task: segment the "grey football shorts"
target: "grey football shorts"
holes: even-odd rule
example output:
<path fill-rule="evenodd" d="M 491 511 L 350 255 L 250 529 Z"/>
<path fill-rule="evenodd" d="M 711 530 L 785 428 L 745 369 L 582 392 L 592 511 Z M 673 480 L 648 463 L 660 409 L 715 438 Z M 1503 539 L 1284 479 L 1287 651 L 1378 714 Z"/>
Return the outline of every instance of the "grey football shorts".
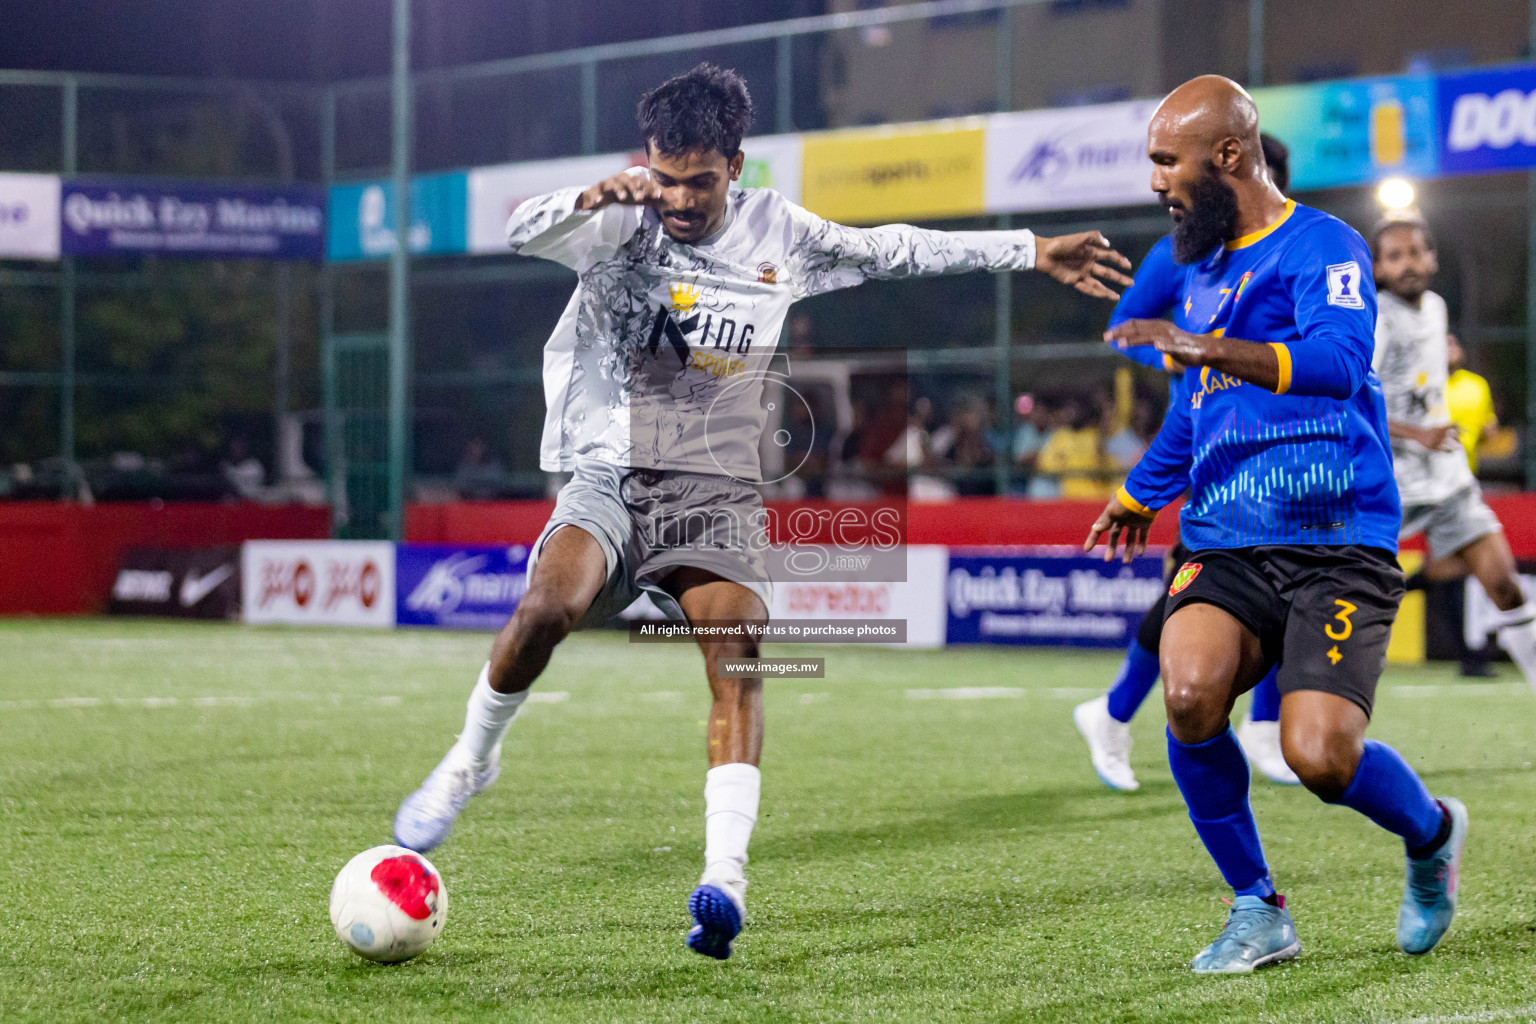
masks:
<path fill-rule="evenodd" d="M 1405 539 L 1423 532 L 1432 559 L 1445 557 L 1488 535 L 1502 530 L 1501 524 L 1483 499 L 1480 487 L 1475 482 L 1441 502 L 1429 504 L 1409 505 L 1404 507 L 1399 539 Z"/>
<path fill-rule="evenodd" d="M 608 579 L 577 627 L 602 626 L 646 592 L 669 617 L 683 617 L 677 603 L 658 583 L 679 567 L 697 567 L 753 590 L 768 608 L 773 597 L 766 559 L 766 521 L 761 497 L 752 485 L 727 476 L 665 470 L 627 469 L 596 461 L 583 461 L 558 495 L 555 510 L 535 544 L 530 560 L 530 575 L 546 540 L 566 525 L 579 527 L 596 539 L 606 558 Z"/>

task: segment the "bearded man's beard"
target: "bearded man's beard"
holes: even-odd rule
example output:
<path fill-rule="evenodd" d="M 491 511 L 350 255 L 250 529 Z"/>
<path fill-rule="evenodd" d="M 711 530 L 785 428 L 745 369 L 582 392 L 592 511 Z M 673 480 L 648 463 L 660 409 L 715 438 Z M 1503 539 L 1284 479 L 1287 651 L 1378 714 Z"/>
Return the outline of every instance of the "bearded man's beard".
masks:
<path fill-rule="evenodd" d="M 1238 200 L 1235 190 L 1218 175 L 1213 165 L 1208 164 L 1200 179 L 1191 186 L 1188 204 L 1181 219 L 1177 221 L 1173 234 L 1173 254 L 1176 262 L 1183 265 L 1197 263 L 1218 246 L 1232 239 L 1238 216 Z"/>

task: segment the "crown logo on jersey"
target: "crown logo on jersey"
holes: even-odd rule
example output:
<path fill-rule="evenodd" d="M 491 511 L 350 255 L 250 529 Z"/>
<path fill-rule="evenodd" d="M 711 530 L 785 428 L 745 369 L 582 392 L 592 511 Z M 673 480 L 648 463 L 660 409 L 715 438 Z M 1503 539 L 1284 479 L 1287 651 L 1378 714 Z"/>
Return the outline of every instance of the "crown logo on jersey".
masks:
<path fill-rule="evenodd" d="M 675 312 L 687 312 L 695 306 L 700 296 L 698 290 L 686 284 L 679 283 L 669 286 L 670 302 L 670 308 Z"/>

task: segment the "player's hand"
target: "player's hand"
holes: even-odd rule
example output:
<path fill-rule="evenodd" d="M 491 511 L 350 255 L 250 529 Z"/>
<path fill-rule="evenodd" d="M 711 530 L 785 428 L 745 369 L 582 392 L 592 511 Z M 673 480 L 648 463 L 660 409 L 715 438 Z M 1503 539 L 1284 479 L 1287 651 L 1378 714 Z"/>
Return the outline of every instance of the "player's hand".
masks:
<path fill-rule="evenodd" d="M 1460 444 L 1458 427 L 1454 424 L 1449 424 L 1444 426 L 1419 428 L 1417 439 L 1426 449 L 1451 452 L 1456 450 Z"/>
<path fill-rule="evenodd" d="M 1114 495 L 1093 525 L 1083 547 L 1084 552 L 1092 552 L 1102 535 L 1106 543 L 1104 558 L 1105 562 L 1113 560 L 1123 536 L 1124 544 L 1123 559 L 1128 565 L 1135 556 L 1145 553 L 1148 536 L 1153 520 L 1125 506 L 1118 497 Z"/>
<path fill-rule="evenodd" d="M 1128 288 L 1134 281 L 1115 267 L 1130 270 L 1132 262 L 1111 247 L 1106 238 L 1097 230 L 1058 237 L 1036 236 L 1035 268 L 1087 295 L 1112 300 L 1117 299 L 1119 293 L 1107 286 L 1106 281 Z"/>
<path fill-rule="evenodd" d="M 626 171 L 603 180 L 582 192 L 576 201 L 576 209 L 580 211 L 597 210 L 616 203 L 626 205 L 642 205 L 659 201 L 662 191 L 646 171 L 643 175 Z"/>
<path fill-rule="evenodd" d="M 1183 330 L 1166 320 L 1139 319 L 1126 321 L 1106 331 L 1103 339 L 1118 346 L 1125 347 L 1151 345 L 1185 367 L 1208 365 L 1222 347 L 1220 338 L 1213 335 L 1198 335 Z"/>

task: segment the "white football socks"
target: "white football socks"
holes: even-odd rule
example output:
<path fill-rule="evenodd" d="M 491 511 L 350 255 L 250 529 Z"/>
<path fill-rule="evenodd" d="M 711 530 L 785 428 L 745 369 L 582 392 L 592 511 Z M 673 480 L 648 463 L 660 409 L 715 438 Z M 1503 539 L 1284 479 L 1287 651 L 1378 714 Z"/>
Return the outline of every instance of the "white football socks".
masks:
<path fill-rule="evenodd" d="M 468 701 L 464 728 L 458 739 L 456 750 L 479 772 L 490 766 L 493 754 L 528 695 L 528 690 L 505 694 L 493 690 L 489 681 L 489 662 L 483 668 Z"/>
<path fill-rule="evenodd" d="M 1529 684 L 1536 689 L 1536 606 L 1528 602 L 1515 609 L 1499 613 L 1499 620 L 1508 624 L 1499 627 L 1496 634 L 1499 646 L 1505 650 L 1520 669 Z"/>
<path fill-rule="evenodd" d="M 743 763 L 731 763 L 712 768 L 707 772 L 705 790 L 705 862 L 705 878 L 732 881 L 743 880 L 743 869 L 748 859 L 747 850 L 757 817 L 760 798 L 761 772 L 756 766 Z"/>

